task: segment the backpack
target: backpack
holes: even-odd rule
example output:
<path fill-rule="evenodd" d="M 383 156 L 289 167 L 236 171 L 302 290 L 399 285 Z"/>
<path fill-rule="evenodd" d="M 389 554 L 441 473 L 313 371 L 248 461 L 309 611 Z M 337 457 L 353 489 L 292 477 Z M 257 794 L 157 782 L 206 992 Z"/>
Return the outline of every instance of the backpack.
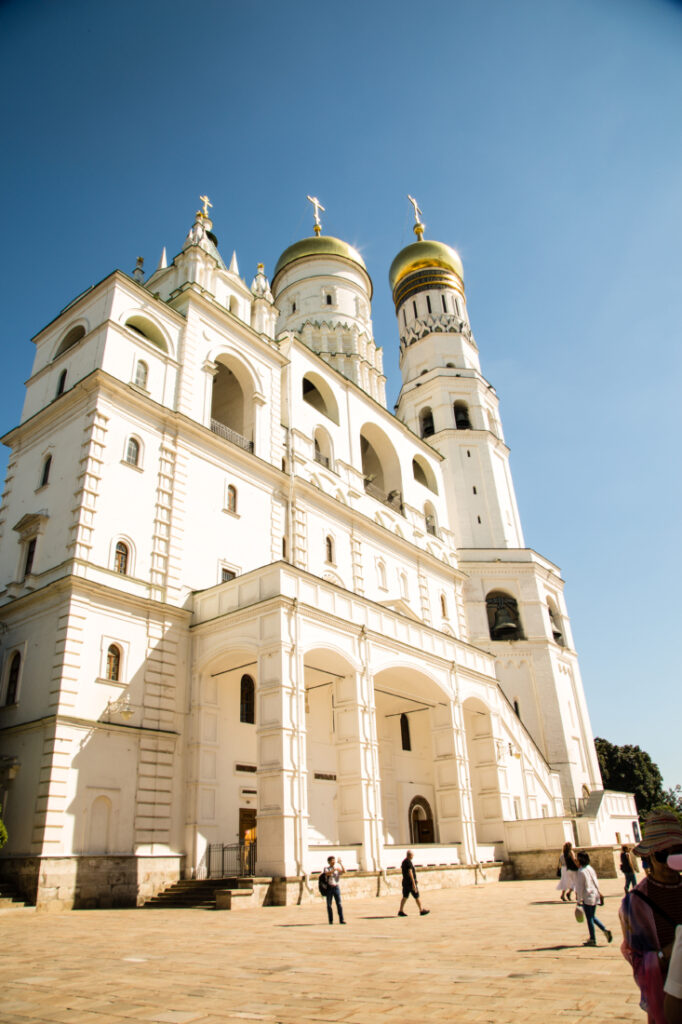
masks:
<path fill-rule="evenodd" d="M 320 874 L 318 878 L 318 887 L 320 894 L 324 897 L 326 897 L 329 888 L 329 884 L 328 877 L 324 869 Z"/>

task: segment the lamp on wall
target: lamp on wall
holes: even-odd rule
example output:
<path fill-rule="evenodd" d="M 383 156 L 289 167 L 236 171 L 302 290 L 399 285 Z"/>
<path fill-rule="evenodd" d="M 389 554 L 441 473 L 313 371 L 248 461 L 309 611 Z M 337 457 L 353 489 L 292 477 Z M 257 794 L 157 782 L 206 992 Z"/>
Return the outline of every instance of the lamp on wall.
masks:
<path fill-rule="evenodd" d="M 119 714 L 125 721 L 129 721 L 132 717 L 134 713 L 129 694 L 122 695 L 114 701 L 108 700 L 106 711 L 110 718 L 112 713 Z"/>

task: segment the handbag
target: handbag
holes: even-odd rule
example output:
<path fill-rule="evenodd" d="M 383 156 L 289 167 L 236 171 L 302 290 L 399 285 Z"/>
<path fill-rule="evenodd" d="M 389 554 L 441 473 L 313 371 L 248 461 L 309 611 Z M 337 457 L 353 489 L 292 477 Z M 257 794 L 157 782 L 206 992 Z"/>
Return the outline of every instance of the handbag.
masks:
<path fill-rule="evenodd" d="M 583 910 L 581 906 L 576 906 L 574 913 L 575 918 L 578 923 L 583 923 L 585 919 L 585 915 Z"/>
<path fill-rule="evenodd" d="M 556 872 L 556 876 L 557 878 L 561 878 L 562 870 L 560 864 L 557 868 Z"/>

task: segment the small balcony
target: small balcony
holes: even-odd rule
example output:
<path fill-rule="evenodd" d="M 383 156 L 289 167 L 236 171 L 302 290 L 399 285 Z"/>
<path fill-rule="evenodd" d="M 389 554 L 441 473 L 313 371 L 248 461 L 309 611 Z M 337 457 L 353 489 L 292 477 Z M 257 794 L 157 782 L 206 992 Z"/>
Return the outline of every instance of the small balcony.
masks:
<path fill-rule="evenodd" d="M 380 502 L 403 516 L 405 516 L 401 492 L 397 490 L 393 490 L 386 494 L 379 488 L 366 479 L 364 485 L 365 492 Z"/>
<path fill-rule="evenodd" d="M 217 420 L 211 419 L 210 424 L 210 430 L 222 438 L 234 444 L 251 453 L 254 453 L 254 443 L 226 426 Z"/>
<path fill-rule="evenodd" d="M 330 457 L 323 455 L 320 451 L 315 451 L 314 458 L 315 462 L 319 464 L 328 469 L 330 469 Z"/>

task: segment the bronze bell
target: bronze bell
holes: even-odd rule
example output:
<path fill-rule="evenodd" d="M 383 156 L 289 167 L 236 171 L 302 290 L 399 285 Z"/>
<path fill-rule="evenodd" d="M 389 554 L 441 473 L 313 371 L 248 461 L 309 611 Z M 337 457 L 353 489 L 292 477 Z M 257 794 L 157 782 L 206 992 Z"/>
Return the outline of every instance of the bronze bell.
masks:
<path fill-rule="evenodd" d="M 518 629 L 518 623 L 508 607 L 503 605 L 496 610 L 494 622 L 492 628 L 492 633 L 496 638 L 505 639 L 512 633 L 516 633 Z"/>

